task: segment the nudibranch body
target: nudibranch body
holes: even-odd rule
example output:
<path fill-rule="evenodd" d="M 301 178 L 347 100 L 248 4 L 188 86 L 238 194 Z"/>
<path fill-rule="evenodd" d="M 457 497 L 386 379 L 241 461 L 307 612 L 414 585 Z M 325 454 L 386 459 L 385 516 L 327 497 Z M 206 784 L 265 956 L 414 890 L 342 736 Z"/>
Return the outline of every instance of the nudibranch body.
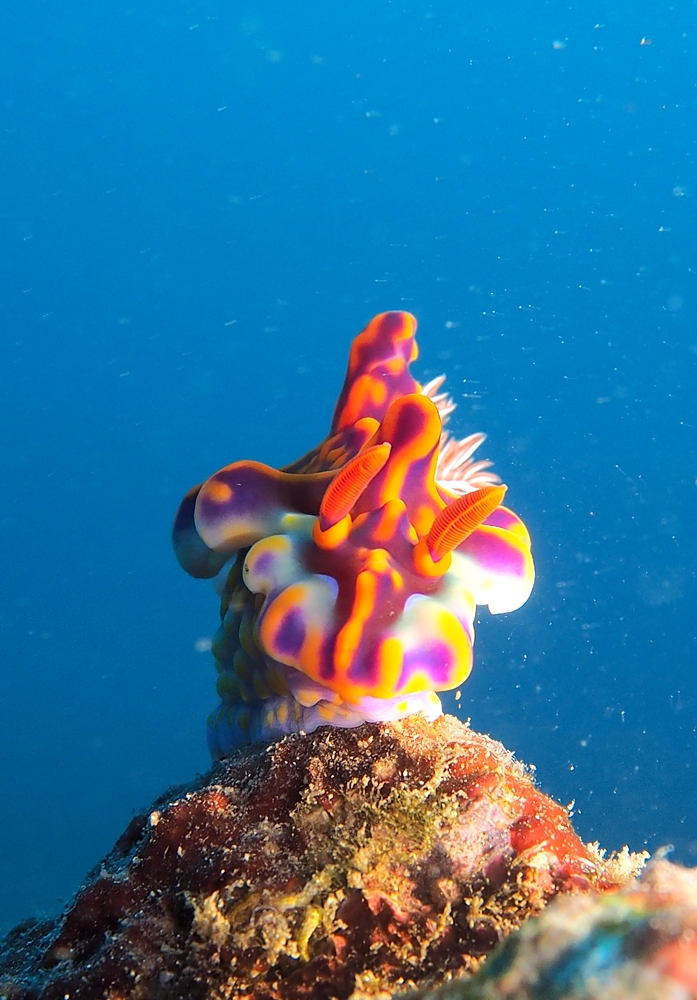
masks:
<path fill-rule="evenodd" d="M 502 503 L 506 489 L 484 462 L 471 458 L 485 435 L 453 440 L 442 427 L 455 405 L 441 389 L 442 377 L 422 387 L 410 376 L 409 365 L 417 357 L 415 318 L 406 312 L 389 312 L 377 316 L 353 342 L 347 374 L 326 440 L 299 460 L 279 471 L 254 461 L 235 461 L 189 492 L 178 509 L 173 532 L 174 549 L 182 567 L 195 577 L 218 577 L 222 585 L 221 626 L 213 641 L 221 703 L 208 722 L 209 746 L 216 758 L 242 745 L 324 725 L 357 726 L 363 722 L 395 720 L 421 710 L 432 720 L 442 712 L 437 692 L 457 688 L 471 672 L 476 605 L 487 605 L 493 613 L 513 611 L 528 599 L 534 578 L 529 535 L 521 520 Z"/>

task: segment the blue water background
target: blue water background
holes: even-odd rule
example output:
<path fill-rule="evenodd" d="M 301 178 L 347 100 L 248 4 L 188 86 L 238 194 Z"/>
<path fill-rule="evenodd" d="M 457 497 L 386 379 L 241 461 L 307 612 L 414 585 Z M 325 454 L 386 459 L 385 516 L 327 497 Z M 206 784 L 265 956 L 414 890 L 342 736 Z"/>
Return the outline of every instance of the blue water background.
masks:
<path fill-rule="evenodd" d="M 453 428 L 490 434 L 481 454 L 493 459 L 533 537 L 539 580 L 525 608 L 495 620 L 482 610 L 474 671 L 455 710 L 536 766 L 541 787 L 574 808 L 579 832 L 609 848 L 674 846 L 679 861 L 697 861 L 696 450 L 697 5 L 618 0 L 616 4 L 409 2 L 129 2 L 4 0 L 0 17 L 2 244 L 0 592 L 0 925 L 59 909 L 133 816 L 166 787 L 206 769 L 205 716 L 215 701 L 211 658 L 195 648 L 217 625 L 212 587 L 185 577 L 170 552 L 170 521 L 184 490 L 234 458 L 291 461 L 325 435 L 352 338 L 379 310 L 409 308 L 419 319 L 421 356 L 415 370 L 424 380 L 445 370 L 459 405 Z"/>

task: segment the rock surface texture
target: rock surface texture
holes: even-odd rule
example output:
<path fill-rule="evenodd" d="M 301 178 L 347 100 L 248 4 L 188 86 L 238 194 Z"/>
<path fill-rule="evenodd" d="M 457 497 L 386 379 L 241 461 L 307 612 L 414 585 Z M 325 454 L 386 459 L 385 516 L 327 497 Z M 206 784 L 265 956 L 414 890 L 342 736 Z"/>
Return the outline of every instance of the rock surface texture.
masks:
<path fill-rule="evenodd" d="M 567 811 L 537 790 L 529 772 L 500 744 L 445 715 L 432 724 L 417 716 L 399 723 L 366 724 L 355 730 L 323 728 L 312 734 L 291 736 L 268 747 L 251 747 L 222 762 L 197 783 L 164 796 L 149 812 L 136 818 L 58 920 L 18 926 L 0 946 L 0 1000 L 171 1000 L 247 1000 L 387 997 L 409 988 L 436 984 L 474 971 L 501 940 L 560 893 L 604 892 L 627 884 L 645 860 L 624 851 L 607 859 L 596 847 L 582 844 L 571 827 Z"/>
<path fill-rule="evenodd" d="M 616 894 L 579 894 L 558 899 L 539 916 L 511 935 L 474 978 L 432 991 L 415 992 L 402 1000 L 695 1000 L 697 996 L 697 872 L 660 860 L 652 863 L 641 877 Z"/>

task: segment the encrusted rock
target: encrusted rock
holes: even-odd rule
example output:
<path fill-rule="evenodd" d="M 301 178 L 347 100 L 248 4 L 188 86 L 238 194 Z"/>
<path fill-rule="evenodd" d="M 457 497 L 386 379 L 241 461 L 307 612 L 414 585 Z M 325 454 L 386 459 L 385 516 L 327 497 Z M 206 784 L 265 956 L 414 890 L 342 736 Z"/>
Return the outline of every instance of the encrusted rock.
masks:
<path fill-rule="evenodd" d="M 540 916 L 530 921 L 510 936 L 474 978 L 445 986 L 433 992 L 427 990 L 405 996 L 401 1000 L 697 1000 L 697 873 L 660 859 L 649 865 L 644 874 L 619 892 L 605 895 L 592 893 L 556 899 Z"/>
<path fill-rule="evenodd" d="M 607 859 L 594 845 L 584 845 L 573 831 L 566 810 L 537 790 L 529 772 L 500 744 L 447 716 L 431 724 L 416 716 L 399 723 L 366 725 L 352 731 L 325 727 L 308 736 L 292 736 L 268 747 L 251 747 L 222 762 L 196 784 L 163 797 L 147 814 L 137 817 L 58 920 L 16 928 L 0 947 L 0 998 L 8 1000 L 141 1000 L 195 1000 L 387 997 L 398 991 L 471 973 L 501 940 L 558 893 L 603 891 L 624 885 L 642 866 L 644 858 L 624 851 Z"/>

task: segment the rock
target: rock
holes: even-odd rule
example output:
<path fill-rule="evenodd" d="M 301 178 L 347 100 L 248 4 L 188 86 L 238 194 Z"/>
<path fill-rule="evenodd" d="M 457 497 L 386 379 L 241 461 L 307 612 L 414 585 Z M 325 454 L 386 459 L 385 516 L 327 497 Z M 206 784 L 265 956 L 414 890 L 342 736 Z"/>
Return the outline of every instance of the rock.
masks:
<path fill-rule="evenodd" d="M 366 724 L 356 729 L 323 728 L 310 735 L 294 735 L 268 747 L 252 746 L 225 760 L 194 785 L 169 793 L 133 822 L 59 919 L 42 923 L 29 922 L 12 931 L 0 948 L 0 999 L 5 1000 L 151 1000 L 215 998 L 273 1000 L 386 997 L 400 991 L 474 972 L 495 946 L 559 893 L 604 892 L 625 885 L 642 866 L 645 858 L 623 851 L 607 859 L 596 845 L 584 845 L 571 828 L 567 810 L 538 791 L 527 769 L 500 744 L 446 715 L 432 724 L 417 715 L 398 723 Z"/>
<path fill-rule="evenodd" d="M 557 898 L 540 916 L 528 922 L 504 942 L 474 978 L 432 991 L 413 993 L 402 1000 L 695 1000 L 697 996 L 697 873 L 660 859 L 650 864 L 643 875 L 616 894 L 601 895 L 594 893 Z"/>

